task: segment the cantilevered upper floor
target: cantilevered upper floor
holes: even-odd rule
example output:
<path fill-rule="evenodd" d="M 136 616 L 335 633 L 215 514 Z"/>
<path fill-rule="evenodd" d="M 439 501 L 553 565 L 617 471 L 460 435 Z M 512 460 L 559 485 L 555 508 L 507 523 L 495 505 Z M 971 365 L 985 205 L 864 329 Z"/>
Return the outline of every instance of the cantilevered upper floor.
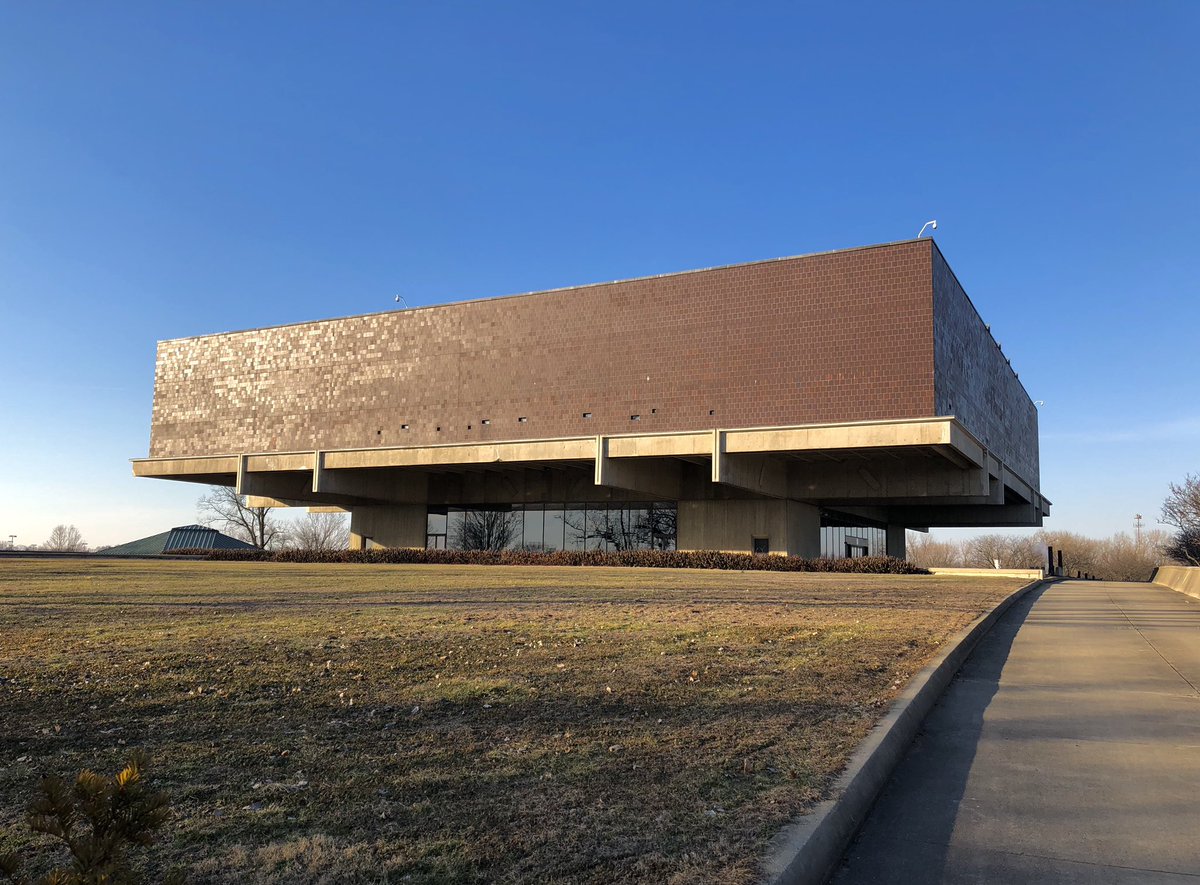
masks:
<path fill-rule="evenodd" d="M 865 519 L 911 525 L 1039 524 L 1047 506 L 1039 491 L 1037 409 L 932 240 L 925 239 L 492 299 L 161 342 L 158 351 L 150 456 L 133 464 L 138 475 L 238 485 L 244 492 L 291 501 L 349 506 L 383 502 L 500 503 L 492 499 L 540 495 L 516 473 L 557 469 L 574 487 L 554 493 L 559 501 L 617 494 L 683 500 L 762 496 L 862 510 Z"/>

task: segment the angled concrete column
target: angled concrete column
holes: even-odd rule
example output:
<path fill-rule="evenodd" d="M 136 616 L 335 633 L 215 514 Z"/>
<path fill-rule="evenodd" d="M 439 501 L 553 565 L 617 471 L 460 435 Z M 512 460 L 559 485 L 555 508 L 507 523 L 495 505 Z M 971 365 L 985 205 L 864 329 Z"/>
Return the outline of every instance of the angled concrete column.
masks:
<path fill-rule="evenodd" d="M 351 508 L 351 526 L 350 549 L 364 549 L 370 546 L 406 548 L 424 548 L 426 544 L 427 509 L 425 504 L 392 504 L 388 505 L 360 505 Z"/>
<path fill-rule="evenodd" d="M 762 495 L 783 498 L 788 494 L 788 473 L 786 464 L 774 456 L 762 454 L 742 454 L 732 455 L 727 453 L 727 437 L 725 431 L 714 429 L 712 440 L 711 478 L 713 483 L 731 486 Z"/>
<path fill-rule="evenodd" d="M 902 525 L 888 524 L 886 528 L 886 552 L 888 556 L 904 559 L 906 558 L 906 528 Z"/>
<path fill-rule="evenodd" d="M 814 557 L 820 554 L 820 512 L 817 507 L 799 502 L 781 499 L 756 499 L 752 500 L 720 500 L 680 501 L 678 505 L 678 532 L 677 545 L 680 550 L 717 550 L 729 552 L 753 552 L 756 538 L 765 542 L 770 553 Z"/>
<path fill-rule="evenodd" d="M 595 485 L 632 491 L 651 499 L 662 500 L 676 500 L 680 497 L 682 466 L 678 460 L 662 458 L 612 458 L 609 453 L 610 438 L 598 435 L 596 445 L 596 455 L 594 481 Z"/>

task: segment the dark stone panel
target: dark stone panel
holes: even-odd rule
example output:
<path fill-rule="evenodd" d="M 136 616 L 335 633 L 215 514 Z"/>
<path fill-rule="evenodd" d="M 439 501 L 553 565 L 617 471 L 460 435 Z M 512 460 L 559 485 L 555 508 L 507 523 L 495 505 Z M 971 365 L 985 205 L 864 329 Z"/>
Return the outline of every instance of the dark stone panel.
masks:
<path fill-rule="evenodd" d="M 1038 411 L 939 250 L 933 249 L 934 344 L 936 408 L 939 415 L 955 415 L 968 430 L 1024 480 L 1039 488 Z"/>

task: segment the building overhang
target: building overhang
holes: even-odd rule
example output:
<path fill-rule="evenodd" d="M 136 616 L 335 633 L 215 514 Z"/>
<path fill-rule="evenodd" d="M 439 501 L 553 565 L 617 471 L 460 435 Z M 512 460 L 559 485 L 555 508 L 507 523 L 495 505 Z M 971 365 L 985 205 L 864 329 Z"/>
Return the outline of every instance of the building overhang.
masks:
<path fill-rule="evenodd" d="M 350 507 L 367 504 L 428 502 L 430 477 L 546 470 L 569 471 L 598 491 L 607 489 L 658 500 L 680 500 L 695 497 L 766 497 L 794 499 L 830 507 L 883 507 L 915 525 L 1040 525 L 1050 506 L 1033 483 L 999 460 L 953 416 L 922 419 L 574 437 L 535 440 L 133 459 L 133 475 L 235 487 L 239 493 L 283 505 Z"/>

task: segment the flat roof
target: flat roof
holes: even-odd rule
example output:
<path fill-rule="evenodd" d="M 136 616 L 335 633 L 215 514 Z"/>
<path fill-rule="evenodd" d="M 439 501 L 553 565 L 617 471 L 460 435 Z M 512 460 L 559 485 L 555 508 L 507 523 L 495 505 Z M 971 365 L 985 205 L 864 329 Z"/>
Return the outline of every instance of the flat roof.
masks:
<path fill-rule="evenodd" d="M 881 243 L 720 265 L 657 274 L 653 274 L 525 292 L 464 299 L 414 307 L 276 324 L 220 332 L 161 339 L 160 343 L 216 337 L 323 323 L 433 310 L 454 306 L 529 297 L 634 282 L 674 277 L 767 264 L 885 248 L 920 242 L 930 242 L 936 249 L 936 242 L 932 236 Z"/>

